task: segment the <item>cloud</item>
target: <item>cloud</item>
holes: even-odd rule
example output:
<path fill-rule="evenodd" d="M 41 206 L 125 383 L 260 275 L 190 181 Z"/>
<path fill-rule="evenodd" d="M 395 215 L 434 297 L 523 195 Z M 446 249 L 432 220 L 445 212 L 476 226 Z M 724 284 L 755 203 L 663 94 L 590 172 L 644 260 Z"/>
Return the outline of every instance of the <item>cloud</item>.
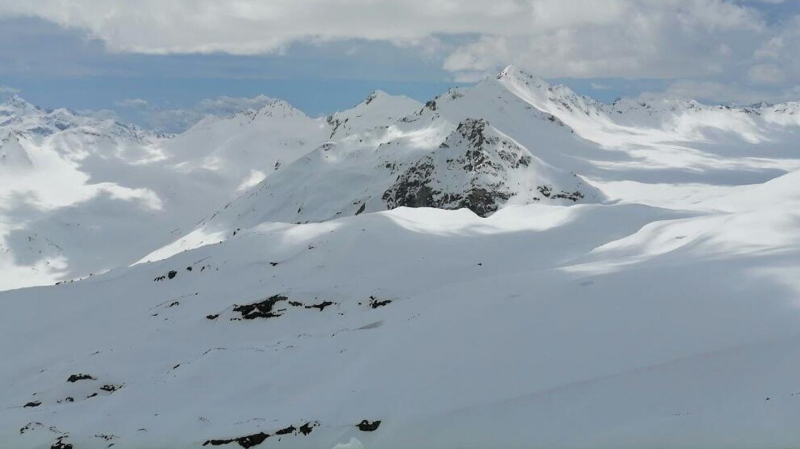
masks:
<path fill-rule="evenodd" d="M 0 95 L 12 95 L 20 93 L 22 91 L 19 89 L 7 86 L 0 86 Z"/>
<path fill-rule="evenodd" d="M 297 43 L 322 46 L 335 42 L 353 42 L 346 56 L 353 57 L 373 42 L 390 43 L 399 48 L 417 48 L 420 60 L 438 63 L 454 81 L 474 81 L 510 63 L 547 78 L 705 79 L 750 86 L 785 84 L 800 77 L 800 28 L 798 2 L 775 0 L 520 0 L 300 0 L 238 0 L 223 2 L 215 0 L 140 0 L 136 2 L 111 2 L 104 0 L 40 0 L 36 2 L 0 0 L 0 17 L 37 17 L 71 29 L 83 30 L 89 41 L 102 41 L 109 51 L 152 54 L 195 53 L 207 54 L 226 53 L 236 55 L 289 54 Z"/>
<path fill-rule="evenodd" d="M 241 0 L 226 2 L 211 0 L 140 0 L 136 2 L 110 2 L 103 0 L 41 0 L 31 4 L 14 0 L 0 0 L 0 16 L 36 16 L 65 26 L 86 29 L 92 36 L 104 40 L 111 50 L 161 54 L 170 53 L 203 53 L 224 52 L 236 54 L 255 54 L 280 51 L 290 42 L 301 40 L 355 39 L 412 41 L 426 38 L 433 34 L 484 33 L 504 33 L 508 25 L 520 31 L 530 22 L 531 8 L 524 0 L 497 0 L 489 4 L 482 0 L 363 0 L 334 1 L 326 0 Z"/>
<path fill-rule="evenodd" d="M 435 35 L 478 35 L 477 41 L 462 46 L 447 58 L 445 65 L 453 70 L 484 70 L 516 59 L 523 66 L 549 76 L 618 75 L 623 72 L 646 75 L 658 73 L 668 65 L 670 75 L 681 70 L 684 53 L 690 49 L 689 59 L 696 63 L 692 73 L 714 70 L 719 58 L 703 63 L 709 57 L 719 54 L 728 34 L 752 36 L 763 31 L 766 25 L 756 9 L 732 0 L 605 0 L 599 3 L 580 0 L 365 0 L 332 1 L 328 0 L 241 0 L 226 2 L 211 0 L 142 0 L 135 2 L 109 2 L 105 0 L 42 0 L 35 2 L 0 0 L 0 16 L 36 16 L 65 26 L 85 29 L 93 37 L 103 40 L 111 51 L 161 54 L 226 52 L 239 55 L 281 52 L 290 42 L 347 39 L 385 40 L 400 43 L 423 42 Z M 663 63 L 652 65 L 661 55 L 667 56 Z"/>
<path fill-rule="evenodd" d="M 118 101 L 114 102 L 114 105 L 119 107 L 136 109 L 139 108 L 147 108 L 150 106 L 149 102 L 143 99 L 135 98 L 131 99 L 125 99 Z"/>
<path fill-rule="evenodd" d="M 800 85 L 783 88 L 754 88 L 736 83 L 726 83 L 715 81 L 680 80 L 670 83 L 665 90 L 658 92 L 643 92 L 640 97 L 646 99 L 673 99 L 696 100 L 703 102 L 717 104 L 726 104 L 749 105 L 764 101 L 774 103 L 796 100 L 800 94 Z"/>
<path fill-rule="evenodd" d="M 101 120 L 107 120 L 122 121 L 120 116 L 114 111 L 107 109 L 91 110 L 93 109 L 82 109 L 77 111 L 81 115 L 92 117 Z"/>
<path fill-rule="evenodd" d="M 771 64 L 760 64 L 751 67 L 748 72 L 748 79 L 755 84 L 779 84 L 785 81 L 786 76 L 781 69 Z"/>
<path fill-rule="evenodd" d="M 618 0 L 599 2 L 588 2 L 572 0 L 541 0 L 533 2 L 530 32 L 479 37 L 475 41 L 461 46 L 446 57 L 444 67 L 449 70 L 484 70 L 510 62 L 546 77 L 598 77 L 665 78 L 717 76 L 744 59 L 749 57 L 771 31 L 758 10 L 735 3 L 718 0 Z"/>

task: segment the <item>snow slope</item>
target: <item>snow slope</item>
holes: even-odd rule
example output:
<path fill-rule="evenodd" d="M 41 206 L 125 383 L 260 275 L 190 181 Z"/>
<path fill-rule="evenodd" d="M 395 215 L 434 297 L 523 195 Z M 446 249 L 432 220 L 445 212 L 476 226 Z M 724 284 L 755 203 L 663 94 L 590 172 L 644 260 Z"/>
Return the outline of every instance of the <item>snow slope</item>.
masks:
<path fill-rule="evenodd" d="M 225 117 L 207 117 L 182 134 L 174 136 L 145 131 L 109 120 L 100 120 L 63 109 L 48 112 L 16 96 L 0 106 L 0 168 L 6 181 L 0 188 L 0 268 L 10 274 L 0 279 L 0 290 L 81 277 L 131 263 L 191 230 L 200 220 L 277 171 L 328 141 L 334 130 L 330 123 L 340 119 L 344 123 L 336 133 L 343 136 L 380 126 L 398 116 L 419 109 L 422 105 L 409 99 L 375 92 L 365 102 L 327 118 L 311 118 L 282 100 L 265 101 L 263 108 L 247 110 Z"/>
<path fill-rule="evenodd" d="M 60 437 L 76 447 L 106 447 L 110 440 L 121 447 L 199 447 L 206 441 L 232 439 L 294 427 L 295 432 L 269 437 L 264 447 L 330 448 L 354 437 L 366 447 L 543 447 L 790 447 L 800 440 L 797 372 L 800 353 L 797 276 L 800 260 L 799 177 L 794 173 L 774 184 L 752 188 L 775 201 L 730 212 L 682 212 L 631 204 L 559 206 L 538 204 L 508 207 L 484 219 L 467 210 L 401 209 L 303 225 L 264 223 L 226 240 L 157 262 L 121 269 L 78 283 L 8 292 L 2 296 L 0 356 L 4 362 L 0 441 L 11 447 L 48 447 Z M 273 297 L 272 310 L 236 307 L 265 301 Z M 374 432 L 358 430 L 362 420 L 382 422 Z M 66 379 L 79 373 L 95 378 L 71 383 Z M 305 422 L 314 428 L 308 436 L 296 431 Z"/>
<path fill-rule="evenodd" d="M 422 106 L 419 102 L 404 96 L 393 96 L 379 90 L 375 90 L 366 99 L 351 109 L 338 112 L 327 117 L 326 120 L 332 128 L 330 137 L 331 141 L 339 137 L 344 137 L 362 132 L 370 131 L 376 128 L 387 127 L 396 121 L 417 111 Z"/>
<path fill-rule="evenodd" d="M 795 143 L 800 126 L 796 103 L 729 108 L 666 100 L 622 101 L 606 106 L 511 67 L 471 88 L 453 89 L 423 105 L 377 93 L 350 110 L 314 120 L 281 101 L 221 119 L 205 119 L 181 136 L 165 136 L 80 116 L 64 129 L 47 128 L 49 114 L 16 99 L 0 109 L 7 121 L 0 150 L 14 164 L 0 165 L 0 229 L 8 256 L 0 257 L 1 285 L 30 285 L 74 272 L 76 266 L 117 267 L 82 281 L 0 292 L 0 448 L 191 448 L 195 447 L 374 448 L 786 448 L 800 445 L 800 330 L 800 152 Z M 24 277 L 32 266 L 46 275 Z"/>
<path fill-rule="evenodd" d="M 23 171 L 31 167 L 33 163 L 25 148 L 23 147 L 17 134 L 13 132 L 9 132 L 3 139 L 0 139 L 0 166 L 5 171 Z"/>

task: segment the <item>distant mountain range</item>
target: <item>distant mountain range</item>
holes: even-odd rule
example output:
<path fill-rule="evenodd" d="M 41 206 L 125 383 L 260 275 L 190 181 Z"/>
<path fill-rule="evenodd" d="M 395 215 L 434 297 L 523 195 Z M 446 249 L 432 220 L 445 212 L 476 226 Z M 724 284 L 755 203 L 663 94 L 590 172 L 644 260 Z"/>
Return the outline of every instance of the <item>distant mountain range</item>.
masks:
<path fill-rule="evenodd" d="M 470 88 L 452 89 L 424 104 L 376 91 L 354 108 L 315 119 L 277 99 L 223 118 L 210 116 L 180 135 L 168 135 L 64 110 L 44 111 L 15 96 L 0 107 L 0 290 L 0 314 L 0 447 L 40 449 L 251 447 L 346 449 L 399 448 L 784 448 L 798 445 L 800 336 L 800 116 L 798 103 L 735 108 L 669 100 L 598 102 L 510 67 Z"/>

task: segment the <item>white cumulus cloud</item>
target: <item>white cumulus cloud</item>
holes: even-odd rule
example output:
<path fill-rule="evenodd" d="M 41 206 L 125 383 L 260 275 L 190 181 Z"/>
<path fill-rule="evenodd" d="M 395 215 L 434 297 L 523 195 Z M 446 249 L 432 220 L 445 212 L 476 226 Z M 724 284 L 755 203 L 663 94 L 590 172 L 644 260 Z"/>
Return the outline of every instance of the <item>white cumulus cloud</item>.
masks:
<path fill-rule="evenodd" d="M 110 51 L 154 54 L 223 52 L 240 55 L 286 52 L 292 42 L 322 43 L 334 40 L 388 41 L 400 46 L 418 46 L 425 57 L 437 54 L 444 69 L 453 73 L 454 80 L 470 81 L 510 63 L 546 77 L 705 78 L 738 76 L 740 80 L 754 83 L 781 82 L 800 77 L 800 68 L 792 56 L 799 49 L 800 19 L 788 17 L 776 23 L 767 19 L 758 5 L 786 3 L 779 0 L 746 1 L 742 0 L 395 0 L 149 0 L 127 1 L 89 0 L 40 0 L 36 1 L 0 0 L 0 17 L 34 16 L 72 28 L 84 29 L 90 37 L 102 40 Z"/>

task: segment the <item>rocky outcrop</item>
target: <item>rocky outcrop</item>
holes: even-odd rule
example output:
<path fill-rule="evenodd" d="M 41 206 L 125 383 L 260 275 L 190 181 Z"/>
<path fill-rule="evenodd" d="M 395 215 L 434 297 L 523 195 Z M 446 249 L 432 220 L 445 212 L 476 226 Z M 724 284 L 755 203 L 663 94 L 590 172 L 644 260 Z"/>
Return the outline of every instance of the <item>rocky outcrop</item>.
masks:
<path fill-rule="evenodd" d="M 533 183 L 547 168 L 534 163 L 534 159 L 528 150 L 494 130 L 486 120 L 467 119 L 458 124 L 456 129 L 437 150 L 416 161 L 400 172 L 395 181 L 384 193 L 382 198 L 389 210 L 399 207 L 430 207 L 444 209 L 468 208 L 478 215 L 485 217 L 493 213 L 515 195 L 525 195 L 524 202 L 535 202 L 544 198 L 578 200 L 584 197 L 579 190 L 565 190 L 552 196 L 553 187 L 543 180 L 536 190 L 517 182 L 512 186 L 512 179 L 525 178 Z M 511 176 L 516 170 L 521 176 Z"/>

